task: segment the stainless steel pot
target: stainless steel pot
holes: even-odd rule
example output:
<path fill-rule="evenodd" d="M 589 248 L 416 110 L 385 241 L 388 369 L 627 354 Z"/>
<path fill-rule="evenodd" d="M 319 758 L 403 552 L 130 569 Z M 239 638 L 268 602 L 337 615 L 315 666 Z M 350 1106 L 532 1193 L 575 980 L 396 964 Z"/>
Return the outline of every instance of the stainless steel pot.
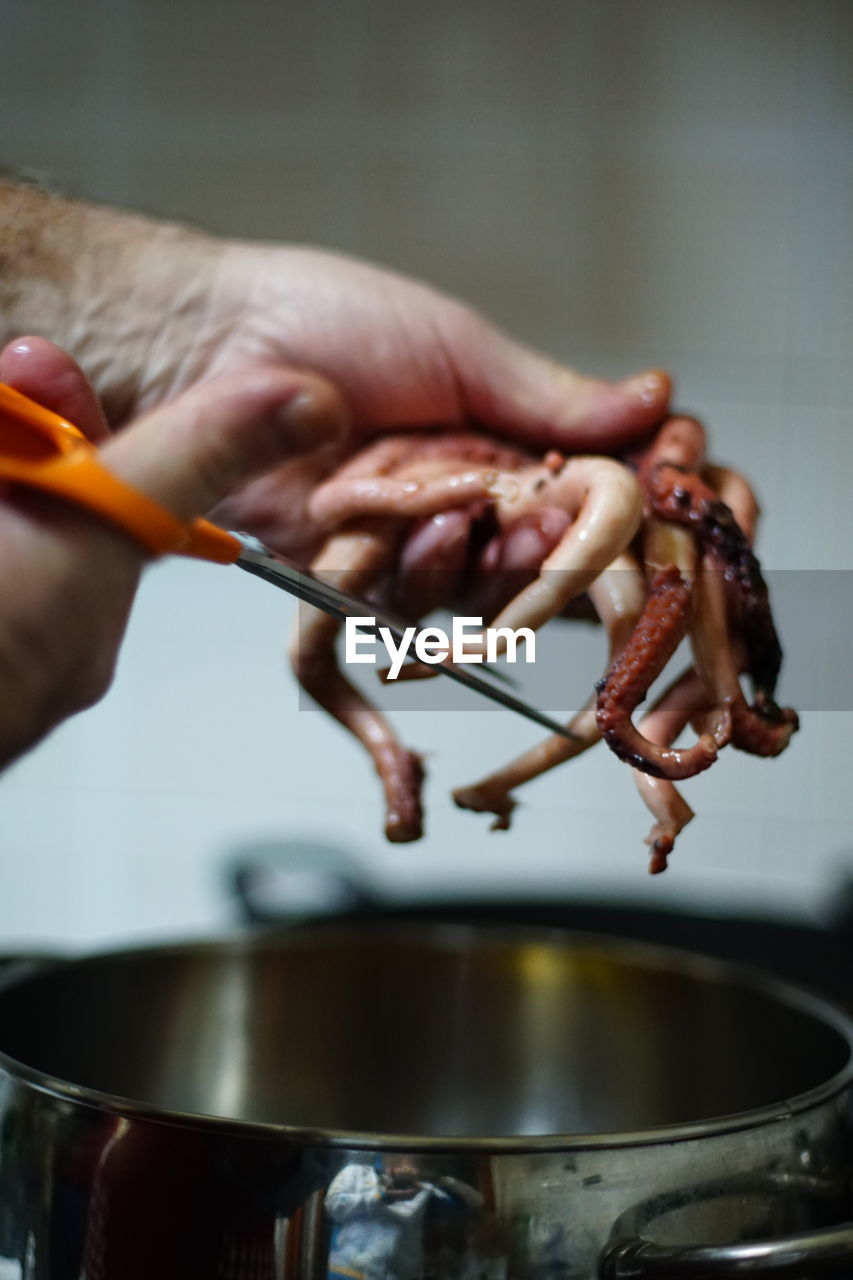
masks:
<path fill-rule="evenodd" d="M 0 993 L 0 1280 L 318 1280 L 326 1276 L 349 1280 L 589 1280 L 593 1277 L 853 1274 L 853 1226 L 849 1225 L 853 1027 L 845 1016 L 816 999 L 722 963 L 590 937 L 449 928 L 366 929 L 350 926 L 96 957 L 8 975 Z"/>

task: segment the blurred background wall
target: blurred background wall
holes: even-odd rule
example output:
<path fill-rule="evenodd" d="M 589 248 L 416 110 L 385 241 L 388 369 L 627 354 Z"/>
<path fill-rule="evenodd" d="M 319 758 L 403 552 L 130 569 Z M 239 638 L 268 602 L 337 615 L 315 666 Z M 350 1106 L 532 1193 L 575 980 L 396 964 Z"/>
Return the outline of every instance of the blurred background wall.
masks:
<path fill-rule="evenodd" d="M 199 223 L 231 235 L 313 242 L 377 259 L 461 295 L 521 337 L 587 372 L 620 376 L 656 363 L 674 371 L 679 401 L 709 423 L 716 458 L 735 463 L 755 480 L 766 513 L 758 549 L 772 570 L 837 570 L 838 613 L 813 619 L 816 634 L 850 623 L 844 571 L 851 566 L 851 397 L 853 373 L 853 6 L 842 0 L 361 0 L 2 0 L 0 10 L 0 163 L 46 172 L 73 192 Z M 816 911 L 846 870 L 853 833 L 853 792 L 847 758 L 852 704 L 805 707 L 804 728 L 785 757 L 771 764 L 732 754 L 686 789 L 700 817 L 683 836 L 670 873 L 650 882 L 641 837 L 649 825 L 626 770 L 602 749 L 529 787 L 511 834 L 489 836 L 481 819 L 453 810 L 447 792 L 536 739 L 537 731 L 507 715 L 410 712 L 398 717 L 405 739 L 427 751 L 429 833 L 419 845 L 393 848 L 381 840 L 379 792 L 360 750 L 321 715 L 300 709 L 281 654 L 292 606 L 244 575 L 178 563 L 152 568 L 143 587 L 114 689 L 102 706 L 76 719 L 0 780 L 0 938 L 92 943 L 210 928 L 228 916 L 221 872 L 231 850 L 256 840 L 315 840 L 354 854 L 387 897 L 469 893 L 600 895 L 794 914 Z M 800 643 L 809 646 L 810 619 L 801 617 Z"/>

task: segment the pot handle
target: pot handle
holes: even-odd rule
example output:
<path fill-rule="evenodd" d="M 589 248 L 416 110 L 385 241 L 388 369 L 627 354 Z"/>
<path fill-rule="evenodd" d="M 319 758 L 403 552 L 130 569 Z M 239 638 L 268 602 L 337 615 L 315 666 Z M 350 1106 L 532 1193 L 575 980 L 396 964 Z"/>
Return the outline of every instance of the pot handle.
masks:
<path fill-rule="evenodd" d="M 723 1244 L 671 1245 L 657 1244 L 643 1235 L 650 1223 L 663 1214 L 691 1205 L 730 1196 L 759 1195 L 782 1196 L 790 1194 L 820 1205 L 824 1222 L 845 1195 L 845 1179 L 829 1179 L 801 1173 L 777 1173 L 763 1176 L 743 1175 L 663 1193 L 625 1212 L 614 1225 L 609 1243 L 599 1259 L 601 1280 L 703 1280 L 731 1276 L 779 1276 L 791 1280 L 814 1280 L 821 1275 L 838 1274 L 842 1265 L 846 1276 L 853 1274 L 853 1222 L 821 1226 L 787 1234 Z"/>
<path fill-rule="evenodd" d="M 613 1242 L 608 1245 L 601 1259 L 601 1280 L 704 1280 L 727 1275 L 784 1276 L 788 1280 L 809 1280 L 820 1275 L 835 1272 L 845 1263 L 849 1275 L 853 1258 L 853 1222 L 777 1238 L 719 1245 L 679 1246 L 657 1245 L 638 1236 Z"/>

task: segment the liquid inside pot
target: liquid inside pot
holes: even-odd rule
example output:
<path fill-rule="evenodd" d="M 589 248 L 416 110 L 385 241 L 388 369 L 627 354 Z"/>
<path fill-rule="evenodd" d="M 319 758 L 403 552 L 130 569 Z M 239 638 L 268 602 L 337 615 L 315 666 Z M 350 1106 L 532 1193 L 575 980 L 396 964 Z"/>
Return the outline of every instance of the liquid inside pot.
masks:
<path fill-rule="evenodd" d="M 447 1137 L 612 1133 L 707 1121 L 784 1102 L 831 1080 L 850 1060 L 850 1040 L 842 1021 L 824 1020 L 808 1003 L 782 998 L 769 986 L 742 982 L 728 967 L 661 958 L 661 952 L 582 941 L 570 943 L 470 936 L 466 931 L 365 933 L 352 930 L 103 957 L 51 968 L 0 992 L 0 1051 L 29 1067 L 89 1089 L 191 1113 L 315 1128 Z"/>

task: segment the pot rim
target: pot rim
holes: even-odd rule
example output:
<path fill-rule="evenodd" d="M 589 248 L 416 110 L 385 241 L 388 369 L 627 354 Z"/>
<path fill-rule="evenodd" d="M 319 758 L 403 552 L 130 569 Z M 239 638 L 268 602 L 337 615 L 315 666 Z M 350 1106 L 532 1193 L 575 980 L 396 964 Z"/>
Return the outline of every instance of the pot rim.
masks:
<path fill-rule="evenodd" d="M 673 947 L 582 931 L 499 925 L 495 926 L 429 923 L 413 927 L 395 922 L 381 928 L 382 937 L 397 934 L 406 940 L 493 943 L 576 946 L 608 951 L 647 967 L 663 968 L 701 979 L 727 982 L 810 1017 L 836 1031 L 848 1047 L 848 1060 L 838 1072 L 805 1092 L 743 1112 L 637 1130 L 531 1135 L 436 1136 L 289 1125 L 178 1110 L 77 1084 L 22 1062 L 0 1049 L 0 1071 L 45 1095 L 124 1119 L 182 1128 L 202 1129 L 225 1136 L 282 1141 L 292 1145 L 372 1151 L 533 1154 L 660 1145 L 736 1133 L 781 1122 L 826 1103 L 853 1085 L 853 1017 L 818 994 L 755 968 Z M 0 977 L 0 992 L 68 965 L 83 971 L 120 962 L 196 954 L 236 954 L 279 942 L 284 950 L 295 940 L 309 945 L 336 937 L 365 936 L 356 924 L 313 924 L 306 928 L 241 930 L 211 938 L 143 946 L 54 961 L 13 964 Z M 378 933 L 373 925 L 369 940 L 375 941 Z"/>

